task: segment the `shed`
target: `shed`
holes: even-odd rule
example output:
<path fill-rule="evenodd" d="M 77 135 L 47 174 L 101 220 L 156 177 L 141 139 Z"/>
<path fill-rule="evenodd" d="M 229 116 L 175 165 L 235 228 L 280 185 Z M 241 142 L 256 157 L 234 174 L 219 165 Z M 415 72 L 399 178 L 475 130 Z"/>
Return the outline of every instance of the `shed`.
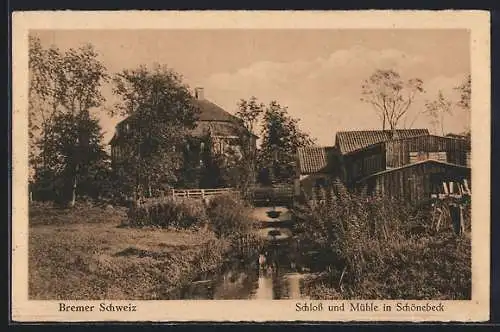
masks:
<path fill-rule="evenodd" d="M 338 152 L 335 147 L 309 146 L 311 147 L 302 147 L 297 150 L 297 175 L 298 179 L 296 185 L 296 195 L 301 191 L 310 196 L 315 188 L 327 187 L 330 183 L 331 179 L 339 173 L 339 169 Z"/>
<path fill-rule="evenodd" d="M 356 182 L 356 190 L 366 190 L 367 194 L 379 194 L 401 199 L 417 202 L 430 198 L 431 194 L 441 192 L 441 187 L 443 182 L 462 182 L 465 178 L 470 184 L 471 170 L 469 167 L 453 164 L 436 160 L 424 160 L 379 172 L 366 177 Z"/>

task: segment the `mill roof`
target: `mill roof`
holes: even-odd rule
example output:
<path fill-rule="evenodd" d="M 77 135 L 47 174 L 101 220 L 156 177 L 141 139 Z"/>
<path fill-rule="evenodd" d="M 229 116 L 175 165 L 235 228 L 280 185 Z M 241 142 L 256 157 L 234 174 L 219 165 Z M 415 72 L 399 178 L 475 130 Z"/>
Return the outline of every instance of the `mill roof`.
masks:
<path fill-rule="evenodd" d="M 300 173 L 304 175 L 324 171 L 330 166 L 331 157 L 335 152 L 335 148 L 333 147 L 309 146 L 311 147 L 302 147 L 297 149 L 299 167 Z"/>
<path fill-rule="evenodd" d="M 402 139 L 414 137 L 430 135 L 429 129 L 397 129 L 395 130 L 373 130 L 351 131 L 338 131 L 335 137 L 335 144 L 341 154 L 345 154 L 379 143 L 395 139 Z"/>

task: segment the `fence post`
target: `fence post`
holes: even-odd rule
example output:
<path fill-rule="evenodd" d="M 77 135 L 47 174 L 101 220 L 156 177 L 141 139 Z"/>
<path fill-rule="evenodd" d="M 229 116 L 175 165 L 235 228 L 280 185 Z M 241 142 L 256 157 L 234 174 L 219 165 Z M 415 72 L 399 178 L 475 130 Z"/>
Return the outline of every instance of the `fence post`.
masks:
<path fill-rule="evenodd" d="M 204 189 L 201 189 L 202 198 L 204 201 L 205 197 L 205 193 Z"/>

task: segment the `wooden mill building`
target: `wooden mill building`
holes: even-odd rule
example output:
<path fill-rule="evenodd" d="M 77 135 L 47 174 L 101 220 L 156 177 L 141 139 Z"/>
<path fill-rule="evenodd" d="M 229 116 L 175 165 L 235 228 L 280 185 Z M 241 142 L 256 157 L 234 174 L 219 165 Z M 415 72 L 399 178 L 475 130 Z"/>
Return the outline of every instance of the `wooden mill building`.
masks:
<path fill-rule="evenodd" d="M 409 129 L 405 130 L 381 131 L 342 131 L 337 133 L 335 139 L 335 146 L 327 148 L 315 148 L 331 151 L 329 155 L 336 156 L 329 159 L 314 157 L 314 148 L 303 148 L 298 152 L 299 174 L 300 181 L 307 179 L 322 179 L 311 186 L 307 181 L 302 185 L 303 191 L 310 192 L 310 187 L 321 187 L 326 179 L 340 178 L 348 188 L 359 191 L 363 190 L 370 194 L 381 194 L 416 201 L 428 198 L 433 193 L 439 192 L 443 181 L 461 182 L 466 178 L 470 183 L 470 163 L 471 143 L 469 138 L 431 135 L 427 129 Z M 310 174 L 305 174 L 306 170 L 310 170 Z"/>

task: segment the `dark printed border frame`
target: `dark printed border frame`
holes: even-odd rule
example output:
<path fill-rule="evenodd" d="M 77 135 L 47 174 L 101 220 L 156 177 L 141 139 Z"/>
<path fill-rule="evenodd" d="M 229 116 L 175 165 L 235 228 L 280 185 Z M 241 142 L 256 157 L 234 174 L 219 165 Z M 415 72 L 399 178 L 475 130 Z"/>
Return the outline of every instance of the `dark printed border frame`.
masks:
<path fill-rule="evenodd" d="M 3 269 L 8 281 L 4 298 L 8 301 L 6 322 L 7 328 L 24 330 L 35 326 L 31 323 L 27 324 L 11 321 L 11 252 L 12 248 L 11 227 L 13 221 L 11 217 L 12 141 L 12 124 L 11 53 L 11 15 L 13 11 L 38 10 L 188 10 L 298 10 L 405 9 L 427 10 L 466 9 L 491 10 L 491 94 L 492 98 L 491 129 L 491 206 L 491 260 L 490 293 L 490 321 L 486 323 L 393 323 L 388 322 L 366 323 L 340 323 L 306 322 L 257 324 L 244 322 L 238 323 L 180 323 L 172 324 L 139 322 L 73 323 L 36 323 L 36 329 L 51 331 L 67 328 L 74 330 L 92 327 L 108 330 L 156 329 L 163 328 L 171 329 L 202 328 L 206 329 L 219 328 L 227 329 L 234 327 L 245 330 L 251 328 L 260 330 L 269 329 L 288 329 L 320 328 L 329 330 L 335 328 L 350 330 L 368 329 L 375 330 L 403 327 L 411 329 L 418 328 L 430 329 L 434 328 L 454 330 L 475 327 L 498 327 L 500 323 L 500 248 L 495 240 L 500 239 L 500 212 L 499 205 L 493 203 L 500 202 L 500 195 L 498 190 L 500 163 L 500 134 L 496 134 L 500 127 L 500 85 L 500 57 L 494 55 L 500 52 L 500 11 L 487 5 L 480 7 L 481 1 L 468 2 L 466 6 L 457 6 L 457 2 L 447 1 L 440 1 L 438 7 L 434 1 L 420 1 L 412 6 L 401 7 L 401 3 L 394 1 L 379 1 L 378 7 L 368 6 L 365 1 L 354 0 L 333 6 L 319 1 L 300 3 L 285 1 L 274 1 L 273 4 L 258 1 L 248 2 L 211 2 L 211 6 L 201 2 L 184 0 L 168 1 L 169 8 L 161 1 L 143 0 L 139 3 L 132 0 L 126 1 L 114 1 L 92 0 L 78 1 L 50 0 L 41 1 L 31 0 L 7 1 L 8 9 L 5 17 L 8 28 L 2 30 L 7 46 L 5 68 L 7 83 L 3 100 L 7 102 L 6 109 L 6 121 L 0 121 L 6 128 L 8 142 L 2 146 L 7 156 L 7 180 L 4 188 L 8 188 L 7 196 L 7 221 L 2 225 L 6 230 L 7 268 Z"/>

